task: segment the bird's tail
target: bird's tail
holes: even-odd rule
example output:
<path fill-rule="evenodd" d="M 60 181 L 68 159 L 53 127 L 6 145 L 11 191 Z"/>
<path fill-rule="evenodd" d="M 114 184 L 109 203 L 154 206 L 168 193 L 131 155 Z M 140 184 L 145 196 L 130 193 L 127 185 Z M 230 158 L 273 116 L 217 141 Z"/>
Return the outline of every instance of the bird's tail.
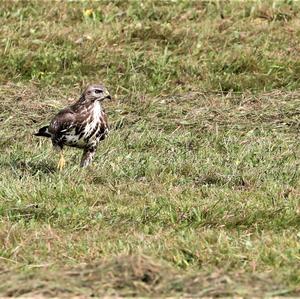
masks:
<path fill-rule="evenodd" d="M 40 136 L 50 138 L 51 136 L 51 135 L 48 130 L 48 127 L 50 126 L 45 126 L 41 128 L 40 128 L 38 132 L 33 134 L 36 136 Z"/>

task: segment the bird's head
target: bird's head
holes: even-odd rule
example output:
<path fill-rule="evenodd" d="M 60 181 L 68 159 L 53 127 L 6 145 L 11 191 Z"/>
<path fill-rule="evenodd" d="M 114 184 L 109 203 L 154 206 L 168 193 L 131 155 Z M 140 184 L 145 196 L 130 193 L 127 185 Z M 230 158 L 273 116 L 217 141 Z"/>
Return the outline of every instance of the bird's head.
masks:
<path fill-rule="evenodd" d="M 111 99 L 111 97 L 109 93 L 105 87 L 101 84 L 93 84 L 95 85 L 90 85 L 86 88 L 81 96 L 81 100 L 88 102 L 102 101 L 105 99 Z"/>

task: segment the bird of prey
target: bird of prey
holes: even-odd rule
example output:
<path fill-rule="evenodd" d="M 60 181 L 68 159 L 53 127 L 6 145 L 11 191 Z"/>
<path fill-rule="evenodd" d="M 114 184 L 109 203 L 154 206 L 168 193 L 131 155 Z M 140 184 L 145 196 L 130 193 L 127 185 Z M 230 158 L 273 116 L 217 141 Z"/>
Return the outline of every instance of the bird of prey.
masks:
<path fill-rule="evenodd" d="M 60 159 L 57 166 L 58 170 L 62 170 L 65 164 L 65 160 L 63 154 L 63 149 L 64 145 L 83 149 L 83 153 L 80 166 L 85 167 L 90 164 L 95 154 L 99 142 L 104 139 L 108 133 L 108 127 L 107 118 L 104 110 L 101 105 L 101 102 L 106 99 L 112 99 L 106 88 L 101 84 L 96 84 L 87 86 L 78 101 L 58 112 L 55 117 L 51 120 L 50 124 L 41 128 L 33 135 L 50 138 L 55 149 L 57 149 L 60 153 Z"/>

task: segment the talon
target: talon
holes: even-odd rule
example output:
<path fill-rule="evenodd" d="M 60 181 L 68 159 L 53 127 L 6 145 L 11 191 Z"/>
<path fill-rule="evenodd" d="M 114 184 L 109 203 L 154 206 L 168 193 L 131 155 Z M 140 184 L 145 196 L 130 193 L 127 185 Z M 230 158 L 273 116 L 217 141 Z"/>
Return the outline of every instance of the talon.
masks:
<path fill-rule="evenodd" d="M 63 167 L 64 169 L 65 164 L 65 160 L 62 152 L 60 158 L 60 159 L 58 163 L 57 168 L 59 171 L 62 171 Z"/>

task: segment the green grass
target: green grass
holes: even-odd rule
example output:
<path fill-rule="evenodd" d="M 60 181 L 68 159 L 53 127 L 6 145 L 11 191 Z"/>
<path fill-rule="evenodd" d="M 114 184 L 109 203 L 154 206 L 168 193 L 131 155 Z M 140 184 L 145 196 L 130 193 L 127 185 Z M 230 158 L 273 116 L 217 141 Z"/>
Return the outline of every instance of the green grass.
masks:
<path fill-rule="evenodd" d="M 0 281 L 0 294 L 4 296 L 36 295 L 68 297 L 72 295 L 93 296 L 113 295 L 126 296 L 258 296 L 299 295 L 300 219 L 299 118 L 300 109 L 298 45 L 300 5 L 296 2 L 243 2 L 183 1 L 133 1 L 67 2 L 54 4 L 50 2 L 2 2 L 0 12 L 0 70 L 0 125 Z M 104 81 L 113 96 L 113 101 L 105 103 L 111 125 L 111 134 L 99 147 L 94 163 L 87 169 L 79 169 L 80 150 L 66 149 L 67 166 L 63 172 L 56 172 L 57 158 L 49 141 L 32 137 L 32 133 L 50 120 L 54 113 L 77 97 L 86 83 Z"/>

